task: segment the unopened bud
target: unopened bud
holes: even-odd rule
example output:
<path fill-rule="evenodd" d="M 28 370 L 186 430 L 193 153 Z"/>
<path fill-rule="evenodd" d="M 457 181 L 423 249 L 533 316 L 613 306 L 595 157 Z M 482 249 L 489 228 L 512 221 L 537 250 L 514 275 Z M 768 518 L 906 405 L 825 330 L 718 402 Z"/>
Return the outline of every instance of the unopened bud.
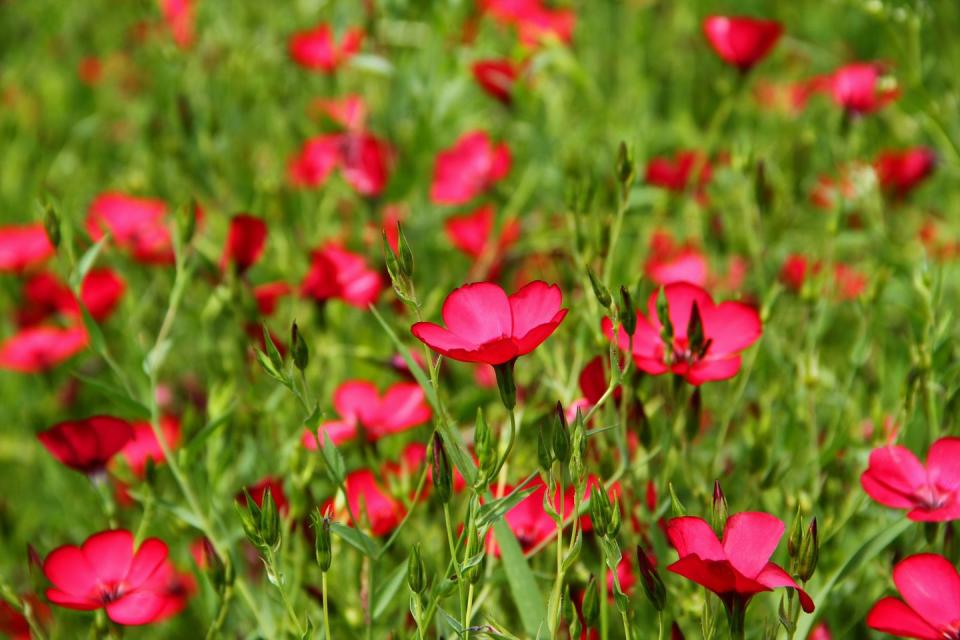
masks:
<path fill-rule="evenodd" d="M 674 517 L 682 517 L 687 515 L 687 511 L 684 505 L 680 501 L 676 494 L 672 483 L 668 483 L 668 489 L 671 500 L 671 509 Z"/>
<path fill-rule="evenodd" d="M 642 586 L 647 597 L 657 611 L 662 611 L 665 605 L 666 595 L 665 586 L 656 568 L 650 560 L 648 555 L 641 545 L 637 545 L 636 550 L 638 565 Z"/>
<path fill-rule="evenodd" d="M 264 491 L 261 507 L 260 532 L 265 546 L 275 551 L 279 548 L 281 539 L 280 526 L 280 518 L 278 508 L 274 500 L 270 489 L 269 488 Z"/>
<path fill-rule="evenodd" d="M 637 323 L 637 316 L 630 293 L 626 287 L 620 286 L 621 304 L 619 316 L 621 324 L 627 334 L 632 337 L 636 331 Z"/>
<path fill-rule="evenodd" d="M 317 562 L 322 572 L 327 572 L 332 564 L 332 542 L 330 528 L 330 519 L 324 516 L 319 508 L 311 514 L 315 534 L 315 553 Z"/>
<path fill-rule="evenodd" d="M 706 340 L 704 332 L 702 317 L 697 302 L 693 301 L 691 306 L 691 310 L 687 328 L 687 337 L 690 350 L 693 355 L 700 358 L 706 351 L 709 345 Z"/>
<path fill-rule="evenodd" d="M 607 537 L 610 520 L 610 505 L 606 497 L 596 484 L 591 489 L 590 506 L 591 520 L 594 530 L 599 537 Z"/>
<path fill-rule="evenodd" d="M 612 298 L 610 293 L 606 286 L 597 278 L 592 269 L 588 268 L 587 273 L 595 296 L 602 307 L 609 308 L 612 304 Z"/>
<path fill-rule="evenodd" d="M 562 404 L 558 401 L 556 405 L 554 426 L 553 431 L 553 452 L 556 459 L 563 465 L 570 461 L 571 447 L 570 435 Z"/>
<path fill-rule="evenodd" d="M 295 365 L 300 371 L 304 371 L 308 365 L 309 361 L 309 350 L 295 320 L 291 327 L 291 347 L 292 357 Z"/>
<path fill-rule="evenodd" d="M 45 208 L 44 213 L 44 225 L 45 231 L 51 245 L 55 248 L 59 247 L 61 240 L 61 221 L 54 207 L 48 204 Z"/>
<path fill-rule="evenodd" d="M 547 441 L 547 436 L 545 432 L 547 428 L 545 424 L 538 432 L 537 453 L 538 463 L 542 474 L 549 474 L 552 467 L 553 459 L 551 449 Z"/>
<path fill-rule="evenodd" d="M 727 501 L 718 480 L 714 483 L 712 510 L 712 526 L 718 537 L 722 537 L 728 516 L 728 506 Z"/>
<path fill-rule="evenodd" d="M 673 339 L 675 334 L 669 312 L 669 304 L 666 297 L 664 288 L 661 287 L 657 296 L 656 307 L 658 319 L 661 325 L 661 337 L 664 342 L 668 344 L 673 344 Z"/>
<path fill-rule="evenodd" d="M 399 267 L 402 274 L 408 278 L 412 276 L 414 272 L 414 260 L 412 251 L 407 241 L 401 225 L 398 222 L 397 227 L 398 235 Z"/>
<path fill-rule="evenodd" d="M 438 431 L 435 431 L 433 436 L 432 467 L 432 480 L 435 492 L 442 505 L 448 503 L 450 499 L 452 491 L 452 470 L 449 460 L 445 451 L 442 437 Z"/>
<path fill-rule="evenodd" d="M 425 566 L 422 557 L 420 544 L 416 543 L 411 548 L 408 556 L 407 579 L 408 585 L 411 591 L 416 594 L 422 594 L 425 590 L 427 586 Z"/>
<path fill-rule="evenodd" d="M 812 520 L 804 537 L 800 552 L 798 570 L 799 576 L 803 582 L 808 581 L 813 575 L 817 567 L 819 556 L 819 544 L 817 522 L 815 516 Z"/>
<path fill-rule="evenodd" d="M 625 190 L 632 184 L 635 172 L 635 166 L 631 151 L 625 142 L 620 142 L 618 149 L 616 163 L 617 178 Z"/>
<path fill-rule="evenodd" d="M 803 539 L 803 525 L 800 506 L 798 503 L 797 511 L 791 527 L 787 542 L 788 554 L 790 558 L 796 558 L 799 553 Z"/>

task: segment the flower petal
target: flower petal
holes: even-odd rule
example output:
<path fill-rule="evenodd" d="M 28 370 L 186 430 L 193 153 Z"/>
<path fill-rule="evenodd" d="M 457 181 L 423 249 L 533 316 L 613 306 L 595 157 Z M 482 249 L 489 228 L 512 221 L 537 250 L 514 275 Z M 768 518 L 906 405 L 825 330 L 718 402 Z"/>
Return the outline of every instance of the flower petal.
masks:
<path fill-rule="evenodd" d="M 745 512 L 735 514 L 728 519 L 724 531 L 722 544 L 726 556 L 734 567 L 748 578 L 755 578 L 768 563 L 780 540 L 784 531 L 784 523 L 773 515 L 760 512 Z"/>
<path fill-rule="evenodd" d="M 795 582 L 793 578 L 780 567 L 773 563 L 768 563 L 760 572 L 756 577 L 756 581 L 771 589 L 781 587 L 786 587 L 795 589 L 799 597 L 801 605 L 804 611 L 808 613 L 812 612 L 815 607 L 814 602 L 806 592 Z"/>
<path fill-rule="evenodd" d="M 751 345 L 759 339 L 762 333 L 762 327 L 760 317 L 756 309 L 746 304 L 738 302 L 725 302 L 715 307 L 700 307 L 705 335 L 712 341 L 707 355 L 720 356 L 741 351 Z"/>
<path fill-rule="evenodd" d="M 334 393 L 333 404 L 339 415 L 347 422 L 358 420 L 365 424 L 373 421 L 378 414 L 381 400 L 378 389 L 373 383 L 363 380 L 350 380 L 340 385 Z"/>
<path fill-rule="evenodd" d="M 532 351 L 550 336 L 564 319 L 568 311 L 567 309 L 560 309 L 549 321 L 532 329 L 526 334 L 521 337 L 515 337 L 515 341 L 517 346 L 517 355 L 523 355 Z"/>
<path fill-rule="evenodd" d="M 124 580 L 130 570 L 134 552 L 134 541 L 132 533 L 126 530 L 109 530 L 92 535 L 82 544 L 81 549 L 88 563 L 103 583 L 118 583 Z"/>
<path fill-rule="evenodd" d="M 71 545 L 64 545 L 51 552 L 46 558 L 43 565 L 43 571 L 46 576 L 64 595 L 84 599 L 91 596 L 98 583 L 97 575 L 79 547 Z"/>
<path fill-rule="evenodd" d="M 150 578 L 164 563 L 168 556 L 168 549 L 166 543 L 156 538 L 149 538 L 142 543 L 135 554 L 124 582 L 130 588 L 138 587 Z"/>
<path fill-rule="evenodd" d="M 924 640 L 941 640 L 940 633 L 903 602 L 895 598 L 885 597 L 876 603 L 867 616 L 866 623 L 869 628 L 900 637 Z"/>
<path fill-rule="evenodd" d="M 893 579 L 901 595 L 908 605 L 932 626 L 939 628 L 948 627 L 960 618 L 960 576 L 952 564 L 941 556 L 933 554 L 919 554 L 907 558 L 896 565 L 893 571 Z"/>
<path fill-rule="evenodd" d="M 431 417 L 432 413 L 430 407 L 427 403 L 422 388 L 416 383 L 398 383 L 388 389 L 382 401 L 376 427 L 377 434 L 381 436 L 399 432 L 427 422 Z"/>
<path fill-rule="evenodd" d="M 685 376 L 686 380 L 691 384 L 697 386 L 706 382 L 726 380 L 736 375 L 739 371 L 741 367 L 741 357 L 737 355 L 735 356 L 717 360 L 705 360 L 695 363 L 690 369 Z"/>
<path fill-rule="evenodd" d="M 927 480 L 927 471 L 912 452 L 904 447 L 897 445 L 891 445 L 875 449 L 870 453 L 868 471 L 875 478 L 882 479 L 882 483 L 888 488 L 906 495 L 912 494 L 916 489 L 924 485 Z"/>
<path fill-rule="evenodd" d="M 145 590 L 131 592 L 123 597 L 106 605 L 105 609 L 109 618 L 116 623 L 126 625 L 143 625 L 154 621 L 166 604 L 167 597 L 160 592 Z"/>
<path fill-rule="evenodd" d="M 691 516 L 672 518 L 668 523 L 666 533 L 671 544 L 676 550 L 681 559 L 689 555 L 695 555 L 704 560 L 725 561 L 727 557 L 723 547 L 710 526 L 706 521 L 700 518 Z"/>
<path fill-rule="evenodd" d="M 551 321 L 561 309 L 562 301 L 562 294 L 558 286 L 549 284 L 539 280 L 528 283 L 508 298 L 512 319 L 512 330 L 510 335 L 520 338 L 526 335 L 536 328 Z"/>
<path fill-rule="evenodd" d="M 953 489 L 960 488 L 960 438 L 954 437 L 945 437 L 936 441 L 930 448 L 927 459 L 927 470 L 929 482 L 943 489 Z"/>
<path fill-rule="evenodd" d="M 501 287 L 489 282 L 480 282 L 461 286 L 450 293 L 443 304 L 442 315 L 447 328 L 453 333 L 477 345 L 482 344 L 513 335 L 511 307 L 508 297 Z"/>

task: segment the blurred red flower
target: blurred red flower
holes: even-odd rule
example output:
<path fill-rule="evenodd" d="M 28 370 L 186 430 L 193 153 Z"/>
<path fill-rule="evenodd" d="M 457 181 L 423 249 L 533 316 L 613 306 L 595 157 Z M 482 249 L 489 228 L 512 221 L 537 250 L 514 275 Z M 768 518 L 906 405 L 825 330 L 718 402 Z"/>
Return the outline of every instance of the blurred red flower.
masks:
<path fill-rule="evenodd" d="M 88 336 L 83 326 L 76 326 L 65 328 L 43 325 L 23 329 L 0 344 L 0 368 L 23 373 L 35 373 L 49 370 L 85 349 L 88 343 Z"/>
<path fill-rule="evenodd" d="M 310 104 L 310 112 L 314 115 L 324 115 L 332 121 L 347 130 L 360 131 L 364 129 L 367 112 L 367 106 L 362 96 L 355 94 L 349 94 L 339 98 L 317 98 Z"/>
<path fill-rule="evenodd" d="M 16 609 L 4 600 L 0 598 L 0 634 L 4 634 L 12 640 L 32 640 L 33 636 L 27 619 Z M 26 602 L 30 606 L 37 621 L 43 624 L 48 621 L 51 616 L 50 608 L 31 593 L 20 598 L 21 602 Z"/>
<path fill-rule="evenodd" d="M 814 602 L 788 573 L 770 560 L 784 532 L 784 523 L 770 514 L 755 512 L 745 512 L 729 516 L 720 541 L 707 521 L 697 517 L 686 516 L 671 519 L 667 525 L 667 535 L 671 544 L 677 551 L 679 559 L 666 569 L 692 581 L 717 594 L 729 610 L 736 602 L 745 606 L 754 595 L 780 587 L 796 589 L 803 610 L 808 613 L 814 610 Z"/>
<path fill-rule="evenodd" d="M 878 155 L 873 164 L 878 179 L 882 188 L 897 198 L 903 198 L 926 178 L 932 174 L 935 168 L 937 160 L 936 154 L 932 149 L 925 147 L 916 147 L 900 151 L 886 151 Z"/>
<path fill-rule="evenodd" d="M 851 113 L 858 114 L 868 114 L 878 110 L 898 98 L 901 93 L 896 86 L 884 86 L 881 81 L 885 70 L 884 65 L 874 62 L 848 64 L 838 69 L 832 74 L 831 94 L 835 103 Z"/>
<path fill-rule="evenodd" d="M 436 352 L 455 360 L 499 365 L 531 352 L 552 334 L 566 316 L 567 309 L 561 308 L 562 296 L 559 287 L 535 280 L 509 296 L 498 285 L 488 282 L 467 284 L 450 293 L 443 304 L 442 315 L 446 328 L 430 322 L 418 322 L 411 327 L 412 333 Z"/>
<path fill-rule="evenodd" d="M 506 144 L 494 145 L 485 131 L 472 131 L 460 137 L 452 147 L 438 153 L 435 163 L 430 194 L 431 201 L 437 204 L 450 205 L 465 204 L 503 178 L 508 174 L 511 164 L 511 154 Z"/>
<path fill-rule="evenodd" d="M 327 180 L 334 169 L 339 167 L 346 182 L 358 193 L 365 196 L 378 196 L 384 189 L 389 179 L 393 150 L 387 142 L 367 132 L 349 131 L 339 134 L 329 134 L 312 138 L 306 142 L 299 153 L 289 163 L 288 172 L 291 183 L 300 187 L 318 187 Z"/>
<path fill-rule="evenodd" d="M 174 259 L 171 234 L 165 223 L 167 212 L 166 203 L 161 200 L 135 197 L 117 192 L 105 192 L 97 197 L 90 206 L 86 222 L 86 229 L 91 238 L 96 241 L 103 237 L 105 231 L 109 231 L 114 242 L 120 247 L 130 252 L 136 261 L 151 264 L 172 264 Z"/>
<path fill-rule="evenodd" d="M 861 484 L 865 492 L 878 503 L 892 508 L 909 510 L 907 516 L 910 520 L 924 522 L 942 522 L 960 519 L 960 438 L 946 437 L 938 440 L 930 447 L 925 467 L 910 450 L 898 445 L 891 445 L 874 449 L 870 455 L 868 468 L 861 476 Z"/>
<path fill-rule="evenodd" d="M 706 258 L 696 246 L 688 242 L 682 245 L 678 245 L 669 233 L 662 231 L 655 231 L 650 240 L 650 253 L 644 267 L 645 274 L 654 283 L 661 286 L 677 282 L 687 282 L 701 287 L 705 286 L 708 276 L 708 266 Z"/>
<path fill-rule="evenodd" d="M 176 45 L 181 48 L 188 48 L 194 41 L 195 8 L 196 0 L 160 0 L 160 7 L 165 22 Z"/>
<path fill-rule="evenodd" d="M 484 91 L 505 105 L 511 105 L 513 87 L 520 73 L 520 68 L 508 59 L 487 59 L 474 62 L 471 68 L 474 79 Z"/>
<path fill-rule="evenodd" d="M 141 421 L 132 424 L 132 439 L 127 442 L 120 451 L 120 455 L 135 475 L 139 477 L 143 477 L 148 460 L 152 460 L 155 464 L 161 464 L 165 460 L 163 451 L 157 439 L 149 422 Z M 160 418 L 160 428 L 169 449 L 175 449 L 179 443 L 181 430 L 180 421 L 174 416 L 167 415 Z"/>
<path fill-rule="evenodd" d="M 704 20 L 703 31 L 710 45 L 721 59 L 743 71 L 748 70 L 767 56 L 783 33 L 783 26 L 777 21 L 741 16 L 710 16 Z"/>
<path fill-rule="evenodd" d="M 567 43 L 571 40 L 576 21 L 576 14 L 571 9 L 552 9 L 544 6 L 541 0 L 480 0 L 480 7 L 493 18 L 504 25 L 513 26 L 517 29 L 521 42 L 528 47 L 535 47 L 547 40 L 552 39 Z"/>
<path fill-rule="evenodd" d="M 349 28 L 343 33 L 339 47 L 335 41 L 333 32 L 328 24 L 321 24 L 311 29 L 298 32 L 292 35 L 289 42 L 289 51 L 292 58 L 297 64 L 306 69 L 331 74 L 351 57 L 358 52 L 365 36 L 360 28 Z"/>
<path fill-rule="evenodd" d="M 619 349 L 632 354 L 637 367 L 648 374 L 659 375 L 670 372 L 684 377 L 690 384 L 698 385 L 711 381 L 725 380 L 736 375 L 741 365 L 740 353 L 758 340 L 762 333 L 761 321 L 756 309 L 743 303 L 730 301 L 717 305 L 705 290 L 689 283 L 679 282 L 663 287 L 673 336 L 668 340 L 657 311 L 658 292 L 653 292 L 648 301 L 648 316 L 637 311 L 637 326 L 632 341 L 621 326 L 617 337 Z M 602 324 L 603 333 L 612 340 L 612 323 L 609 318 L 604 318 Z M 699 344 L 693 344 L 691 330 L 696 331 L 697 317 L 700 325 Z"/>
<path fill-rule="evenodd" d="M 81 313 L 75 297 L 67 285 L 59 280 L 52 272 L 42 272 L 33 276 L 24 283 L 22 304 L 18 310 L 18 323 L 23 327 L 37 324 L 57 313 L 73 318 L 81 318 Z M 81 300 L 94 320 L 102 321 L 111 315 L 125 292 L 126 285 L 124 280 L 114 271 L 108 268 L 95 268 L 88 272 L 81 284 Z"/>
<path fill-rule="evenodd" d="M 254 287 L 253 291 L 259 312 L 266 317 L 274 314 L 280 298 L 293 293 L 293 287 L 287 283 L 281 281 L 277 282 L 265 283 Z"/>
<path fill-rule="evenodd" d="M 281 516 L 285 515 L 289 509 L 289 503 L 285 494 L 282 481 L 278 478 L 269 475 L 253 485 L 246 487 L 246 491 L 257 506 L 262 508 L 263 500 L 266 492 L 269 490 L 273 501 L 277 508 L 278 512 Z M 246 497 L 242 491 L 236 495 L 236 500 L 242 504 L 246 504 Z"/>
<path fill-rule="evenodd" d="M 130 423 L 122 419 L 104 415 L 84 419 L 61 422 L 38 434 L 38 438 L 45 448 L 61 463 L 77 471 L 90 475 L 102 473 L 114 455 L 123 449 L 134 437 L 134 430 Z"/>
<path fill-rule="evenodd" d="M 237 273 L 241 275 L 260 259 L 264 250 L 268 231 L 266 223 L 260 218 L 246 214 L 237 214 L 230 221 L 228 233 L 221 262 L 221 268 L 226 268 L 227 265 L 232 263 Z"/>
<path fill-rule="evenodd" d="M 376 301 L 383 287 L 382 278 L 378 272 L 368 268 L 362 256 L 350 252 L 335 243 L 328 243 L 323 247 L 312 252 L 310 269 L 301 285 L 301 295 L 323 302 L 330 299 L 340 299 L 353 306 L 364 309 Z"/>
<path fill-rule="evenodd" d="M 499 239 L 493 237 L 495 216 L 492 206 L 484 205 L 472 212 L 448 218 L 444 224 L 446 234 L 452 245 L 474 260 L 474 266 L 484 266 L 482 274 L 491 279 L 495 279 L 499 273 L 502 261 L 502 254 L 520 238 L 520 223 L 515 219 L 505 221 L 499 231 Z M 481 265 L 483 258 L 487 262 Z"/>
<path fill-rule="evenodd" d="M 698 169 L 696 197 L 702 201 L 705 196 L 705 188 L 712 178 L 712 168 L 709 161 L 702 152 L 693 150 L 683 150 L 675 153 L 673 157 L 654 157 L 648 163 L 645 175 L 645 179 L 648 184 L 677 192 L 684 192 L 692 178 L 693 170 Z"/>
<path fill-rule="evenodd" d="M 368 523 L 372 534 L 377 537 L 390 533 L 399 523 L 405 512 L 403 506 L 380 487 L 372 471 L 365 469 L 359 469 L 348 474 L 345 481 L 346 495 L 350 510 L 359 521 Z M 338 515 L 338 519 L 346 519 L 352 527 L 346 507 Z M 330 500 L 320 509 L 325 512 L 333 508 L 334 501 Z"/>
<path fill-rule="evenodd" d="M 0 227 L 0 272 L 20 272 L 43 263 L 55 253 L 55 249 L 50 242 L 42 222 L 28 225 L 13 225 Z"/>
<path fill-rule="evenodd" d="M 893 570 L 893 580 L 902 598 L 884 597 L 876 603 L 867 616 L 866 623 L 871 629 L 904 638 L 914 638 L 924 640 L 941 640 L 957 638 L 960 615 L 960 576 L 951 561 L 941 556 L 927 553 L 910 556 L 897 564 Z"/>

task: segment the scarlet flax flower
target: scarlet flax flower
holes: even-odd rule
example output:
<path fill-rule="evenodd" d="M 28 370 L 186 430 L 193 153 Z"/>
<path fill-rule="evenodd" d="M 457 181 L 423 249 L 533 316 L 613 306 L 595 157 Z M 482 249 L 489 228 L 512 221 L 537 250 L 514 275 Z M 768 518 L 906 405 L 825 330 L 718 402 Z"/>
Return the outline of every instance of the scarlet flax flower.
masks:
<path fill-rule="evenodd" d="M 755 512 L 744 512 L 730 516 L 724 529 L 722 540 L 718 539 L 711 526 L 701 518 L 688 516 L 670 519 L 665 533 L 680 558 L 666 569 L 705 587 L 719 596 L 731 616 L 739 616 L 739 620 L 730 620 L 742 625 L 742 616 L 753 595 L 780 587 L 795 588 L 804 612 L 813 612 L 814 602 L 786 571 L 770 561 L 785 529 L 783 522 L 770 514 Z"/>
<path fill-rule="evenodd" d="M 57 460 L 75 470 L 91 476 L 102 473 L 114 455 L 123 449 L 134 437 L 134 430 L 129 422 L 115 417 L 101 415 L 78 420 L 61 422 L 38 434 L 38 439 Z"/>
<path fill-rule="evenodd" d="M 669 326 L 663 326 L 658 310 L 658 293 L 654 292 L 649 298 L 647 316 L 638 310 L 636 331 L 631 339 L 621 326 L 617 336 L 619 349 L 631 354 L 637 367 L 648 374 L 661 375 L 670 372 L 683 377 L 692 385 L 731 378 L 740 370 L 741 360 L 740 353 L 758 340 L 762 333 L 762 327 L 758 311 L 747 304 L 731 301 L 715 304 L 705 289 L 683 282 L 667 285 L 663 289 L 667 310 L 664 320 L 669 320 Z M 613 337 L 613 324 L 609 318 L 603 318 L 602 329 L 609 339 Z"/>
<path fill-rule="evenodd" d="M 323 302 L 330 299 L 340 299 L 353 306 L 364 308 L 376 301 L 383 287 L 383 282 L 379 273 L 369 268 L 362 256 L 350 252 L 335 243 L 329 243 L 311 254 L 311 266 L 301 285 L 301 295 Z"/>
<path fill-rule="evenodd" d="M 519 67 L 508 59 L 488 59 L 475 62 L 471 67 L 472 74 L 478 85 L 488 94 L 503 104 L 508 105 L 512 104 L 512 91 L 520 72 Z"/>
<path fill-rule="evenodd" d="M 266 223 L 260 218 L 246 214 L 238 214 L 231 219 L 220 267 L 225 269 L 228 264 L 232 264 L 238 274 L 243 274 L 260 259 L 264 251 L 268 229 Z"/>
<path fill-rule="evenodd" d="M 960 576 L 950 560 L 936 554 L 917 554 L 902 560 L 893 568 L 893 580 L 902 598 L 886 597 L 877 602 L 867 616 L 866 625 L 872 629 L 899 637 L 926 640 L 957 640 L 960 636 Z"/>
<path fill-rule="evenodd" d="M 886 151 L 878 155 L 873 164 L 878 179 L 882 188 L 896 198 L 901 199 L 905 197 L 933 172 L 936 166 L 937 158 L 936 154 L 932 149 L 925 147 L 917 147 L 900 151 Z"/>
<path fill-rule="evenodd" d="M 334 169 L 339 168 L 345 181 L 359 194 L 370 197 L 378 196 L 384 189 L 389 179 L 393 154 L 393 150 L 387 142 L 367 132 L 359 131 L 348 131 L 343 133 L 318 136 L 307 141 L 299 153 L 288 164 L 288 175 L 293 186 L 312 188 L 322 185 L 330 176 Z"/>
<path fill-rule="evenodd" d="M 35 224 L 4 226 L 0 227 L 0 272 L 12 272 L 17 273 L 43 263 L 54 254 L 55 250 L 49 239 L 42 223 Z"/>
<path fill-rule="evenodd" d="M 650 252 L 644 267 L 644 272 L 651 281 L 661 286 L 677 282 L 686 282 L 702 287 L 706 284 L 709 273 L 707 259 L 697 247 L 689 243 L 677 244 L 669 233 L 657 230 L 652 236 L 650 242 Z"/>
<path fill-rule="evenodd" d="M 51 369 L 85 349 L 88 343 L 88 337 L 85 328 L 79 325 L 65 328 L 55 326 L 41 325 L 26 328 L 9 338 L 0 345 L 0 368 L 23 373 L 35 373 Z"/>
<path fill-rule="evenodd" d="M 693 150 L 684 150 L 676 152 L 673 157 L 655 157 L 650 160 L 646 168 L 645 179 L 648 184 L 677 192 L 682 192 L 686 190 L 689 183 L 694 180 L 692 173 L 697 170 L 696 185 L 697 200 L 703 201 L 705 197 L 705 189 L 712 177 L 712 168 L 708 160 L 702 152 Z"/>
<path fill-rule="evenodd" d="M 158 465 L 164 461 L 164 453 L 149 422 L 136 422 L 131 425 L 133 435 L 120 451 L 120 455 L 134 474 L 139 477 L 143 477 L 149 460 Z M 175 449 L 179 442 L 181 429 L 179 420 L 173 416 L 165 416 L 160 419 L 160 429 L 169 450 Z"/>
<path fill-rule="evenodd" d="M 358 52 L 363 41 L 364 35 L 363 31 L 357 28 L 349 28 L 343 33 L 339 46 L 335 40 L 334 35 L 329 25 L 321 24 L 313 28 L 295 33 L 289 40 L 289 52 L 293 60 L 299 65 L 308 70 L 331 74 L 354 55 Z"/>
<path fill-rule="evenodd" d="M 87 610 L 104 609 L 111 621 L 125 625 L 140 625 L 154 622 L 168 605 L 168 595 L 158 582 L 157 577 L 163 578 L 168 554 L 167 544 L 157 538 L 148 538 L 135 550 L 133 534 L 125 530 L 109 530 L 92 535 L 80 546 L 64 545 L 51 552 L 43 563 L 43 572 L 54 585 L 46 591 L 47 598 L 53 603 L 70 609 Z"/>
<path fill-rule="evenodd" d="M 928 451 L 926 466 L 922 464 L 910 450 L 898 445 L 891 445 L 874 449 L 870 455 L 868 468 L 861 476 L 861 484 L 865 492 L 878 503 L 892 508 L 909 510 L 907 516 L 910 520 L 924 522 L 944 522 L 960 519 L 960 437 L 946 437 L 935 441 Z"/>
<path fill-rule="evenodd" d="M 460 137 L 452 147 L 438 153 L 435 163 L 430 194 L 431 201 L 437 204 L 448 205 L 458 205 L 467 203 L 507 175 L 511 165 L 511 154 L 506 144 L 494 145 L 485 131 L 472 131 Z"/>
<path fill-rule="evenodd" d="M 59 313 L 74 319 L 82 318 L 80 308 L 72 291 L 51 272 L 40 272 L 24 282 L 22 303 L 17 313 L 19 325 L 28 326 L 38 324 L 54 314 Z M 82 281 L 80 299 L 94 320 L 102 321 L 109 317 L 114 311 L 125 291 L 126 285 L 123 279 L 113 270 L 106 268 L 96 268 L 89 271 Z"/>
<path fill-rule="evenodd" d="M 849 113 L 863 115 L 874 112 L 898 98 L 900 93 L 896 86 L 887 86 L 882 81 L 885 69 L 882 64 L 873 62 L 849 64 L 838 69 L 832 74 L 831 93 L 834 102 Z"/>
<path fill-rule="evenodd" d="M 371 533 L 376 536 L 386 535 L 397 527 L 405 512 L 403 506 L 381 488 L 372 471 L 364 468 L 349 473 L 345 480 L 346 496 L 350 512 L 360 521 L 369 523 Z M 332 499 L 321 509 L 325 512 L 333 507 Z M 349 518 L 346 508 L 337 517 L 341 519 Z"/>
<path fill-rule="evenodd" d="M 749 70 L 768 55 L 783 33 L 783 26 L 777 21 L 740 16 L 709 16 L 703 23 L 704 34 L 717 55 L 727 63 L 743 71 Z"/>
<path fill-rule="evenodd" d="M 195 4 L 197 0 L 160 0 L 160 6 L 164 20 L 176 45 L 182 49 L 190 47 L 194 40 Z"/>
<path fill-rule="evenodd" d="M 86 229 L 91 238 L 96 241 L 103 237 L 105 231 L 109 231 L 114 242 L 119 246 L 130 252 L 137 261 L 149 264 L 172 264 L 174 259 L 170 230 L 166 227 L 167 205 L 162 200 L 136 197 L 117 192 L 107 192 L 98 196 L 91 204 L 86 221 Z"/>
<path fill-rule="evenodd" d="M 476 265 L 481 265 L 481 260 L 488 260 L 485 264 L 487 277 L 494 280 L 500 269 L 502 254 L 519 240 L 520 226 L 516 218 L 505 221 L 499 231 L 499 237 L 494 236 L 495 213 L 491 206 L 485 205 L 470 213 L 448 218 L 444 224 L 445 233 L 453 246 L 474 260 Z"/>

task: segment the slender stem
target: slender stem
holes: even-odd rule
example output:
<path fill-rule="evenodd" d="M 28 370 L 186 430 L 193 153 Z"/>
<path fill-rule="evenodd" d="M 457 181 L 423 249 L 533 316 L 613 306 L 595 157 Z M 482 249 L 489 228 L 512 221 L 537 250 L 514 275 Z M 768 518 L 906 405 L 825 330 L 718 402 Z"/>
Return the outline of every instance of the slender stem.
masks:
<path fill-rule="evenodd" d="M 221 595 L 217 615 L 208 629 L 206 636 L 207 640 L 212 640 L 219 637 L 227 616 L 229 610 L 229 606 L 232 601 L 234 593 L 233 586 L 229 584 L 224 587 Z"/>
<path fill-rule="evenodd" d="M 549 627 L 553 635 L 557 635 L 560 622 L 560 604 L 563 580 L 563 545 L 564 497 L 564 484 L 562 468 L 558 472 L 559 503 L 558 512 L 559 516 L 556 525 L 556 574 L 551 601 L 551 609 L 549 613 Z"/>
<path fill-rule="evenodd" d="M 322 600 L 323 618 L 325 637 L 328 640 L 332 640 L 332 636 L 330 630 L 328 606 L 327 572 L 323 572 L 322 575 L 321 587 L 322 593 Z"/>
<path fill-rule="evenodd" d="M 606 258 L 603 279 L 604 283 L 609 283 L 612 272 L 616 249 L 621 231 L 629 197 L 629 191 L 621 186 L 621 192 L 618 204 L 616 215 L 612 229 L 609 247 Z"/>
<path fill-rule="evenodd" d="M 448 543 L 452 561 L 458 581 L 458 588 L 460 593 L 461 615 L 465 614 L 464 602 L 465 594 L 463 587 L 463 577 L 462 572 L 456 551 L 456 544 L 454 540 L 452 523 L 449 505 L 444 503 L 443 508 L 445 525 Z"/>
<path fill-rule="evenodd" d="M 464 639 L 469 640 L 469 631 L 471 622 L 474 594 L 474 584 L 471 583 L 468 588 L 466 611 L 464 615 Z"/>

